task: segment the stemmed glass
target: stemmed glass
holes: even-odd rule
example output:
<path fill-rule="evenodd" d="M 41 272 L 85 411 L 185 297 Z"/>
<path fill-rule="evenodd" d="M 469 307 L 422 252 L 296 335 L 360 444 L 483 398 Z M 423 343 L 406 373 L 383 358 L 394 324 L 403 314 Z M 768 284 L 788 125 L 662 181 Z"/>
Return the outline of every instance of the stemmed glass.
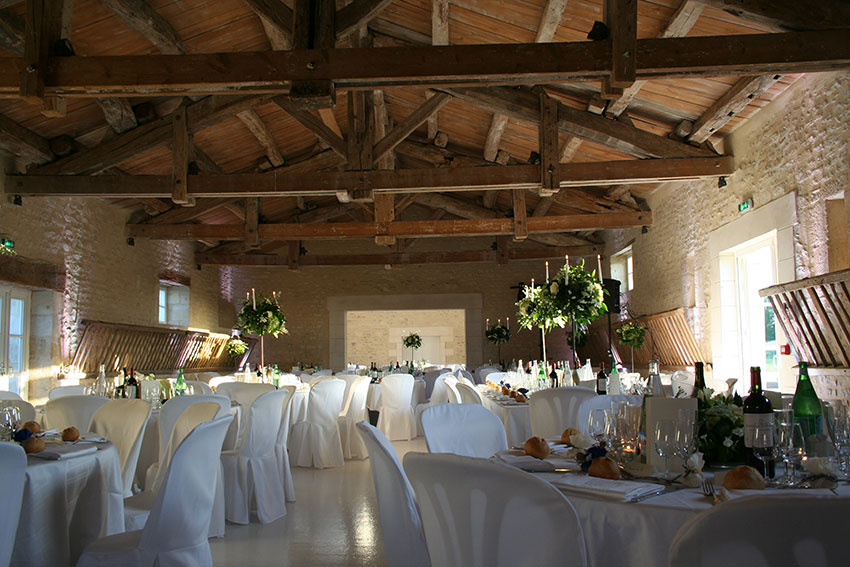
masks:
<path fill-rule="evenodd" d="M 769 463 L 784 453 L 784 450 L 779 450 L 775 441 L 775 425 L 769 424 L 760 424 L 755 426 L 754 430 L 752 446 L 754 456 L 763 463 L 764 477 L 767 484 L 772 484 L 768 477 Z"/>
<path fill-rule="evenodd" d="M 599 444 L 607 440 L 610 430 L 609 426 L 610 420 L 608 411 L 603 409 L 592 409 L 589 415 L 588 422 L 588 432 L 593 439 Z"/>
<path fill-rule="evenodd" d="M 786 463 L 786 473 L 782 481 L 782 485 L 786 487 L 792 487 L 796 485 L 796 468 L 801 462 L 806 452 L 805 439 L 800 424 L 795 424 L 780 428 L 780 442 L 784 459 Z M 791 467 L 789 476 L 789 463 Z"/>
<path fill-rule="evenodd" d="M 696 446 L 695 440 L 696 424 L 696 410 L 690 409 L 679 409 L 676 431 L 676 437 L 675 456 L 679 457 L 685 461 L 695 452 Z"/>
<path fill-rule="evenodd" d="M 3 435 L 2 440 L 6 440 L 11 441 L 16 430 L 20 419 L 20 413 L 18 408 L 14 406 L 6 406 L 0 413 L 0 426 L 3 430 Z"/>
<path fill-rule="evenodd" d="M 677 423 L 673 420 L 657 420 L 654 432 L 654 443 L 656 453 L 665 460 L 663 478 L 667 478 L 670 470 L 669 463 L 669 458 L 674 452 L 676 448 L 676 435 Z"/>

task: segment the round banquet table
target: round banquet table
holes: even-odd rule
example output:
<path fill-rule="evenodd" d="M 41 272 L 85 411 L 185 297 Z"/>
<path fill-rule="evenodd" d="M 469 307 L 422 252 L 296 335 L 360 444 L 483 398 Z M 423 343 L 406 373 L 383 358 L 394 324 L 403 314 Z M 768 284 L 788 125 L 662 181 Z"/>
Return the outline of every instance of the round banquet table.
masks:
<path fill-rule="evenodd" d="M 669 549 L 680 527 L 696 515 L 712 506 L 712 500 L 704 496 L 701 489 L 682 489 L 634 503 L 613 500 L 559 487 L 576 509 L 584 534 L 590 567 L 662 567 L 667 565 Z M 769 490 L 762 491 L 728 490 L 730 497 L 757 496 L 765 498 L 781 498 L 788 490 Z M 850 498 L 850 486 L 843 482 L 836 490 L 837 496 L 826 489 L 808 489 L 804 491 L 795 491 L 813 495 Z M 534 476 L 550 482 L 559 477 L 559 473 L 539 473 Z"/>
<path fill-rule="evenodd" d="M 508 403 L 494 398 L 496 392 L 486 386 L 479 385 L 477 389 L 481 395 L 483 405 L 502 420 L 505 428 L 509 446 L 523 446 L 526 440 L 532 437 L 529 403 Z"/>
<path fill-rule="evenodd" d="M 11 567 L 61 567 L 75 565 L 86 546 L 99 538 L 124 531 L 123 488 L 118 452 L 112 443 L 98 444 L 99 450 L 92 454 L 51 461 L 28 456 L 21 515 L 11 560 Z"/>
<path fill-rule="evenodd" d="M 367 396 L 367 409 L 380 412 L 381 407 L 381 383 L 370 383 Z M 419 404 L 426 402 L 425 393 L 425 381 L 420 379 L 415 379 L 414 384 L 411 402 L 411 407 L 415 408 Z"/>

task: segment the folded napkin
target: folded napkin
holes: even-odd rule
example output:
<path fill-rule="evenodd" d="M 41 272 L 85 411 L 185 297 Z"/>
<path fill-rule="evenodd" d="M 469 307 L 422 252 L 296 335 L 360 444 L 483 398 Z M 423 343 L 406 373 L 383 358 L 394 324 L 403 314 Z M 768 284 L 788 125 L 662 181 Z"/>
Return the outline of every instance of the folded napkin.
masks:
<path fill-rule="evenodd" d="M 74 458 L 98 452 L 97 446 L 90 444 L 66 444 L 57 445 L 49 445 L 43 451 L 36 453 L 31 453 L 29 456 L 47 460 L 56 460 Z"/>
<path fill-rule="evenodd" d="M 37 437 L 41 437 L 60 436 L 61 435 L 59 431 L 56 429 L 48 429 L 40 432 L 40 433 L 35 434 L 33 435 Z"/>
<path fill-rule="evenodd" d="M 72 443 L 107 443 L 108 441 L 107 437 L 99 436 L 96 434 L 86 434 L 77 441 Z"/>
<path fill-rule="evenodd" d="M 567 474 L 569 475 L 561 475 L 556 479 L 546 479 L 559 489 L 617 501 L 630 501 L 645 495 L 657 492 L 664 488 L 656 484 L 617 480 L 612 480 L 582 475 Z"/>
<path fill-rule="evenodd" d="M 507 464 L 528 472 L 554 472 L 556 467 L 551 461 L 543 460 L 527 455 L 524 452 L 513 450 L 498 452 L 491 460 Z"/>

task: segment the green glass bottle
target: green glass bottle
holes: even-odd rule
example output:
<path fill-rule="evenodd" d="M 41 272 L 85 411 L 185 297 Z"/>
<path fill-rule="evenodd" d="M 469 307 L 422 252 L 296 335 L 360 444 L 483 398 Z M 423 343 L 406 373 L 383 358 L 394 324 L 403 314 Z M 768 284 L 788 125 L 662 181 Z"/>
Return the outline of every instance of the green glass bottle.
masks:
<path fill-rule="evenodd" d="M 792 406 L 795 422 L 800 424 L 804 436 L 808 441 L 809 436 L 823 433 L 821 405 L 809 376 L 806 362 L 799 362 L 799 376 Z"/>
<path fill-rule="evenodd" d="M 174 389 L 175 395 L 178 396 L 185 394 L 188 386 L 186 382 L 182 367 L 178 370 L 178 374 Z"/>

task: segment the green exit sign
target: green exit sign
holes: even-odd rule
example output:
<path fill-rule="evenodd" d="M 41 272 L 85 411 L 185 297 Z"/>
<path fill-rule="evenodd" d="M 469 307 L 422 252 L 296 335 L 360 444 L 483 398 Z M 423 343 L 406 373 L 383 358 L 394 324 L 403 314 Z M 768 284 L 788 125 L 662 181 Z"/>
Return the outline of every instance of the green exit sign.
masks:
<path fill-rule="evenodd" d="M 738 209 L 740 213 L 743 213 L 753 208 L 753 200 L 750 198 L 738 204 Z"/>

